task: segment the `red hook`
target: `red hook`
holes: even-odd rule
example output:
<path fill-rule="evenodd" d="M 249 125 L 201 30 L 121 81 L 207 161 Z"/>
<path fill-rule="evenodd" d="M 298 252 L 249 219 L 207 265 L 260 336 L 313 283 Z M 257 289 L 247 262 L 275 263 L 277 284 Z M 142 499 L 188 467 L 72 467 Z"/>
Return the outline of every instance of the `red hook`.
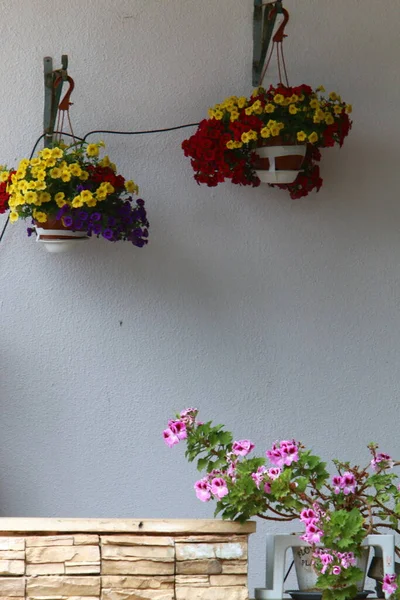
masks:
<path fill-rule="evenodd" d="M 72 103 L 70 101 L 70 97 L 75 85 L 73 79 L 69 76 L 67 76 L 67 80 L 69 83 L 69 88 L 66 93 L 64 97 L 59 104 L 58 108 L 59 110 L 68 111 L 69 107 Z M 54 83 L 54 88 L 55 88 L 59 85 L 62 80 L 62 76 L 58 76 Z"/>
<path fill-rule="evenodd" d="M 284 16 L 284 18 L 281 24 L 272 39 L 274 43 L 281 43 L 283 42 L 283 38 L 288 36 L 284 34 L 284 30 L 289 20 L 289 15 L 288 11 L 284 8 L 282 8 L 282 12 Z M 273 8 L 270 14 L 270 18 L 272 18 L 276 12 L 276 8 Z"/>

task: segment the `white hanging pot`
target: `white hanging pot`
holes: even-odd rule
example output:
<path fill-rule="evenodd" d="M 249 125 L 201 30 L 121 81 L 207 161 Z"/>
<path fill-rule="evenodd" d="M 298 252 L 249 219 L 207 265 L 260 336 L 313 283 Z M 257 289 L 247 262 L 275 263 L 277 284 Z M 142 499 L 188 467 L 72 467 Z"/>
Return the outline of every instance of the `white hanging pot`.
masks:
<path fill-rule="evenodd" d="M 59 221 L 52 220 L 43 224 L 35 223 L 36 237 L 36 242 L 43 243 L 44 247 L 48 252 L 55 253 L 65 252 L 70 250 L 80 242 L 89 240 L 89 238 L 84 231 L 72 231 L 68 229 Z"/>
<path fill-rule="evenodd" d="M 290 145 L 264 145 L 258 148 L 256 152 L 258 157 L 255 164 L 256 173 L 262 183 L 277 184 L 289 184 L 294 182 L 301 169 L 307 149 L 307 144 L 294 144 Z"/>

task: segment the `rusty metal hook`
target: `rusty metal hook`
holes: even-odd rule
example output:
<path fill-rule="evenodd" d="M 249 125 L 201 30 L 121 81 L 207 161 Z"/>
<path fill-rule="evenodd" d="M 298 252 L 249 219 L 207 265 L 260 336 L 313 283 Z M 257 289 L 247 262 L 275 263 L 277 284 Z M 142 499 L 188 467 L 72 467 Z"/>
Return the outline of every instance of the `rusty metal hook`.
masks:
<path fill-rule="evenodd" d="M 284 30 L 289 20 L 289 15 L 288 11 L 284 8 L 283 7 L 281 12 L 284 16 L 284 18 L 281 24 L 272 38 L 274 43 L 281 43 L 283 42 L 283 38 L 288 36 L 284 34 Z M 276 8 L 274 8 L 271 12 L 271 13 L 275 13 L 276 12 Z M 270 17 L 272 16 L 270 13 Z"/>
<path fill-rule="evenodd" d="M 65 95 L 59 104 L 58 109 L 64 111 L 68 111 L 69 107 L 69 106 L 73 104 L 74 103 L 70 102 L 70 97 L 75 86 L 73 79 L 69 76 L 65 77 L 69 83 L 69 88 L 66 93 Z M 58 85 L 62 82 L 63 78 L 61 76 L 57 77 L 54 83 L 54 89 L 56 89 Z"/>

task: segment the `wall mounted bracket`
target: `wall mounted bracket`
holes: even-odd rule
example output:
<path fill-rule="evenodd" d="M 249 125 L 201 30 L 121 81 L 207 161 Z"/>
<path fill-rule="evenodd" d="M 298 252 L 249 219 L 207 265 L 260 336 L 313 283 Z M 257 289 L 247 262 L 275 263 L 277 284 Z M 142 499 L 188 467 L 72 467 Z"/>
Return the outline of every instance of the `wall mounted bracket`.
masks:
<path fill-rule="evenodd" d="M 52 144 L 56 118 L 62 90 L 63 82 L 67 80 L 68 76 L 67 70 L 68 66 L 68 55 L 62 55 L 61 61 L 62 65 L 61 69 L 53 70 L 53 61 L 51 57 L 45 57 L 44 60 L 44 141 L 44 147 L 48 147 Z M 55 82 L 61 78 L 60 84 L 56 86 Z"/>
<path fill-rule="evenodd" d="M 259 85 L 263 67 L 271 40 L 276 21 L 277 15 L 283 12 L 282 0 L 277 0 L 273 2 L 263 2 L 263 0 L 254 0 L 253 27 L 253 56 L 252 79 L 252 83 L 255 87 Z"/>

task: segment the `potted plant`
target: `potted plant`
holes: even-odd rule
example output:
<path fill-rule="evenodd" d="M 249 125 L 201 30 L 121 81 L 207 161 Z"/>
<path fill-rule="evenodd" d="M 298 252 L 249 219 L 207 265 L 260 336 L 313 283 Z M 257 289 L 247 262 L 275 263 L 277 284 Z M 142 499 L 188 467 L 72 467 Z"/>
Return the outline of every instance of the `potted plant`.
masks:
<path fill-rule="evenodd" d="M 138 186 L 131 180 L 127 180 L 121 175 L 117 173 L 117 169 L 107 156 L 99 159 L 99 149 L 105 145 L 101 142 L 89 144 L 82 142 L 77 142 L 67 146 L 61 143 L 51 148 L 43 148 L 33 159 L 22 159 L 16 170 L 0 169 L 0 209 L 10 209 L 10 222 L 29 219 L 34 227 L 28 227 L 28 236 L 35 231 L 40 239 L 48 243 L 75 239 L 94 235 L 112 241 L 126 240 L 139 247 L 148 243 L 148 222 L 143 199 L 134 200 L 131 194 L 138 194 Z"/>
<path fill-rule="evenodd" d="M 322 600 L 344 600 L 354 598 L 357 592 L 357 582 L 363 576 L 355 561 L 362 553 L 362 544 L 367 535 L 384 531 L 399 533 L 400 497 L 398 478 L 392 467 L 400 465 L 388 455 L 378 451 L 378 446 L 372 443 L 368 445 L 370 456 L 365 467 L 355 466 L 346 461 L 332 460 L 337 472 L 332 476 L 328 473 L 326 463 L 296 440 L 276 441 L 263 457 L 251 456 L 254 445 L 249 439 L 234 441 L 232 434 L 220 425 L 214 426 L 211 421 L 204 423 L 197 421 L 197 409 L 187 409 L 168 422 L 168 426 L 163 433 L 166 444 L 171 447 L 182 440 L 186 442 L 186 456 L 190 462 L 196 460 L 199 471 L 205 471 L 205 475 L 194 484 L 196 496 L 203 502 L 217 500 L 215 514 L 221 514 L 222 518 L 243 521 L 255 516 L 263 519 L 284 522 L 299 521 L 303 529 L 301 539 L 311 546 L 313 567 L 318 575 L 315 588 L 322 591 Z M 395 575 L 385 575 L 382 591 L 400 598 Z M 400 557 L 400 549 L 396 547 L 396 552 Z"/>
<path fill-rule="evenodd" d="M 191 164 L 195 172 L 194 179 L 213 187 L 229 178 L 235 184 L 258 186 L 261 181 L 288 190 L 292 199 L 304 196 L 314 189 L 319 190 L 323 182 L 319 173 L 320 148 L 331 147 L 338 143 L 341 147 L 351 127 L 350 115 L 352 106 L 343 102 L 339 95 L 333 92 L 327 98 L 321 94 L 325 91 L 321 86 L 314 90 L 305 84 L 294 87 L 279 84 L 268 88 L 258 87 L 249 98 L 232 96 L 209 110 L 207 119 L 201 121 L 196 132 L 181 144 L 185 155 L 191 158 Z"/>

